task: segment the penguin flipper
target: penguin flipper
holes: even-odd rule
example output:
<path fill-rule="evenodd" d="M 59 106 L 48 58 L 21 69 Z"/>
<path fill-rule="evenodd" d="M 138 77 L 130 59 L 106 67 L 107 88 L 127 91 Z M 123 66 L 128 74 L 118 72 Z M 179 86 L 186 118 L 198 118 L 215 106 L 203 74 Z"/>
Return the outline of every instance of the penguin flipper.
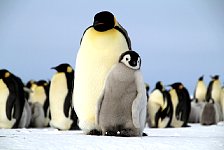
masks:
<path fill-rule="evenodd" d="M 9 120 L 13 119 L 12 118 L 12 111 L 15 101 L 15 95 L 14 95 L 10 93 L 7 99 L 6 106 L 6 115 Z"/>
<path fill-rule="evenodd" d="M 69 92 L 66 97 L 65 99 L 64 106 L 64 113 L 67 118 L 69 117 L 69 111 L 71 107 L 71 103 L 72 99 L 71 100 L 72 96 L 72 94 L 73 93 Z"/>
<path fill-rule="evenodd" d="M 144 85 L 144 81 L 142 75 L 140 71 L 136 71 L 135 74 L 135 81 L 137 88 L 137 92 L 136 90 L 137 95 L 132 104 L 132 117 L 133 123 L 136 128 L 142 128 L 143 124 L 141 124 L 145 121 L 146 117 L 146 109 L 147 101 L 146 90 Z"/>

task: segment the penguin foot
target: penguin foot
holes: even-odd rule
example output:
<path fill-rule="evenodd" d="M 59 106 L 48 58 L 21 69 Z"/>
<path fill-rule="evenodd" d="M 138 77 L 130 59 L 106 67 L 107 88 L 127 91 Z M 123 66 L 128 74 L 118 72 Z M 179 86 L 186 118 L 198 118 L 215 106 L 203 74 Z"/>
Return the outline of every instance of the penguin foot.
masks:
<path fill-rule="evenodd" d="M 132 130 L 130 129 L 123 129 L 119 132 L 121 133 L 116 136 L 126 137 L 130 137 L 134 136 Z"/>
<path fill-rule="evenodd" d="M 117 136 L 117 132 L 113 131 L 106 131 L 105 134 L 105 136 Z"/>
<path fill-rule="evenodd" d="M 88 135 L 98 135 L 98 136 L 102 135 L 102 132 L 95 129 L 91 130 L 91 131 L 86 134 Z"/>
<path fill-rule="evenodd" d="M 149 136 L 147 134 L 143 132 L 142 136 Z"/>

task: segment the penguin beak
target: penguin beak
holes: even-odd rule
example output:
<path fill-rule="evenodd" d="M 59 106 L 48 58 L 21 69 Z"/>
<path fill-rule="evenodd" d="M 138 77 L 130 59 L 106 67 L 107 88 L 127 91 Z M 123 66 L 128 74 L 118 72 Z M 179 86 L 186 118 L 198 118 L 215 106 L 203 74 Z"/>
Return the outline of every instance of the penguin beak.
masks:
<path fill-rule="evenodd" d="M 93 26 L 95 27 L 101 25 L 103 25 L 106 24 L 98 21 L 94 21 Z"/>
<path fill-rule="evenodd" d="M 56 67 L 51 67 L 53 68 L 49 68 L 52 69 L 56 69 Z"/>
<path fill-rule="evenodd" d="M 32 93 L 34 92 L 30 89 L 26 87 L 24 87 L 23 90 L 28 93 Z"/>

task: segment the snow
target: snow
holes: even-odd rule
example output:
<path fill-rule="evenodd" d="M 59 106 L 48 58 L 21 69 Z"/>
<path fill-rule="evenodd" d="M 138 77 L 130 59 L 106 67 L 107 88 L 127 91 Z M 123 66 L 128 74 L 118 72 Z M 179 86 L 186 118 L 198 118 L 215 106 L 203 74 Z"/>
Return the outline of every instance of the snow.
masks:
<path fill-rule="evenodd" d="M 163 149 L 170 150 L 178 149 L 185 150 L 195 150 L 193 149 L 202 150 L 224 150 L 224 122 L 220 122 L 220 123 L 216 125 L 206 126 L 202 126 L 199 124 L 191 124 L 190 123 L 191 127 L 185 128 L 171 128 L 159 129 L 145 128 L 144 132 L 149 135 L 146 137 L 117 137 L 97 136 L 85 135 L 80 131 L 60 131 L 56 129 L 49 128 L 41 129 L 0 129 L 0 150 L 36 150 L 44 150 L 58 150 L 93 149 L 102 149 L 106 150 L 111 149 L 111 150 L 118 149 L 126 149 L 128 150 L 133 149 L 142 150 L 140 149 L 165 150 Z"/>

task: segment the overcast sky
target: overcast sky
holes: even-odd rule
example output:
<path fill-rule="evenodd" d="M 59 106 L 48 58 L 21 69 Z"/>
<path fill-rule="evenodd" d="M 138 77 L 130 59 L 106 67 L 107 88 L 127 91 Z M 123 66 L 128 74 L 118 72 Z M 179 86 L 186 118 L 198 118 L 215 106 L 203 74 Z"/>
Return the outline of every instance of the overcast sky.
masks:
<path fill-rule="evenodd" d="M 145 80 L 153 89 L 156 81 L 161 80 L 165 84 L 170 84 L 174 82 L 182 81 L 192 94 L 196 82 L 199 76 L 204 75 L 207 85 L 210 80 L 210 75 L 219 74 L 223 83 L 224 78 L 224 0 L 147 0 L 143 1 L 117 0 L 109 1 L 97 0 L 93 1 L 79 0 L 14 0 L 0 0 L 0 69 L 5 68 L 20 77 L 26 82 L 31 79 L 37 80 L 42 79 L 50 79 L 56 71 L 49 69 L 61 63 L 68 63 L 75 67 L 75 61 L 77 52 L 79 48 L 79 42 L 84 30 L 92 24 L 94 15 L 100 11 L 107 10 L 112 12 L 116 17 L 119 22 L 128 32 L 132 42 L 132 48 L 139 53 L 142 59 L 142 70 Z"/>

